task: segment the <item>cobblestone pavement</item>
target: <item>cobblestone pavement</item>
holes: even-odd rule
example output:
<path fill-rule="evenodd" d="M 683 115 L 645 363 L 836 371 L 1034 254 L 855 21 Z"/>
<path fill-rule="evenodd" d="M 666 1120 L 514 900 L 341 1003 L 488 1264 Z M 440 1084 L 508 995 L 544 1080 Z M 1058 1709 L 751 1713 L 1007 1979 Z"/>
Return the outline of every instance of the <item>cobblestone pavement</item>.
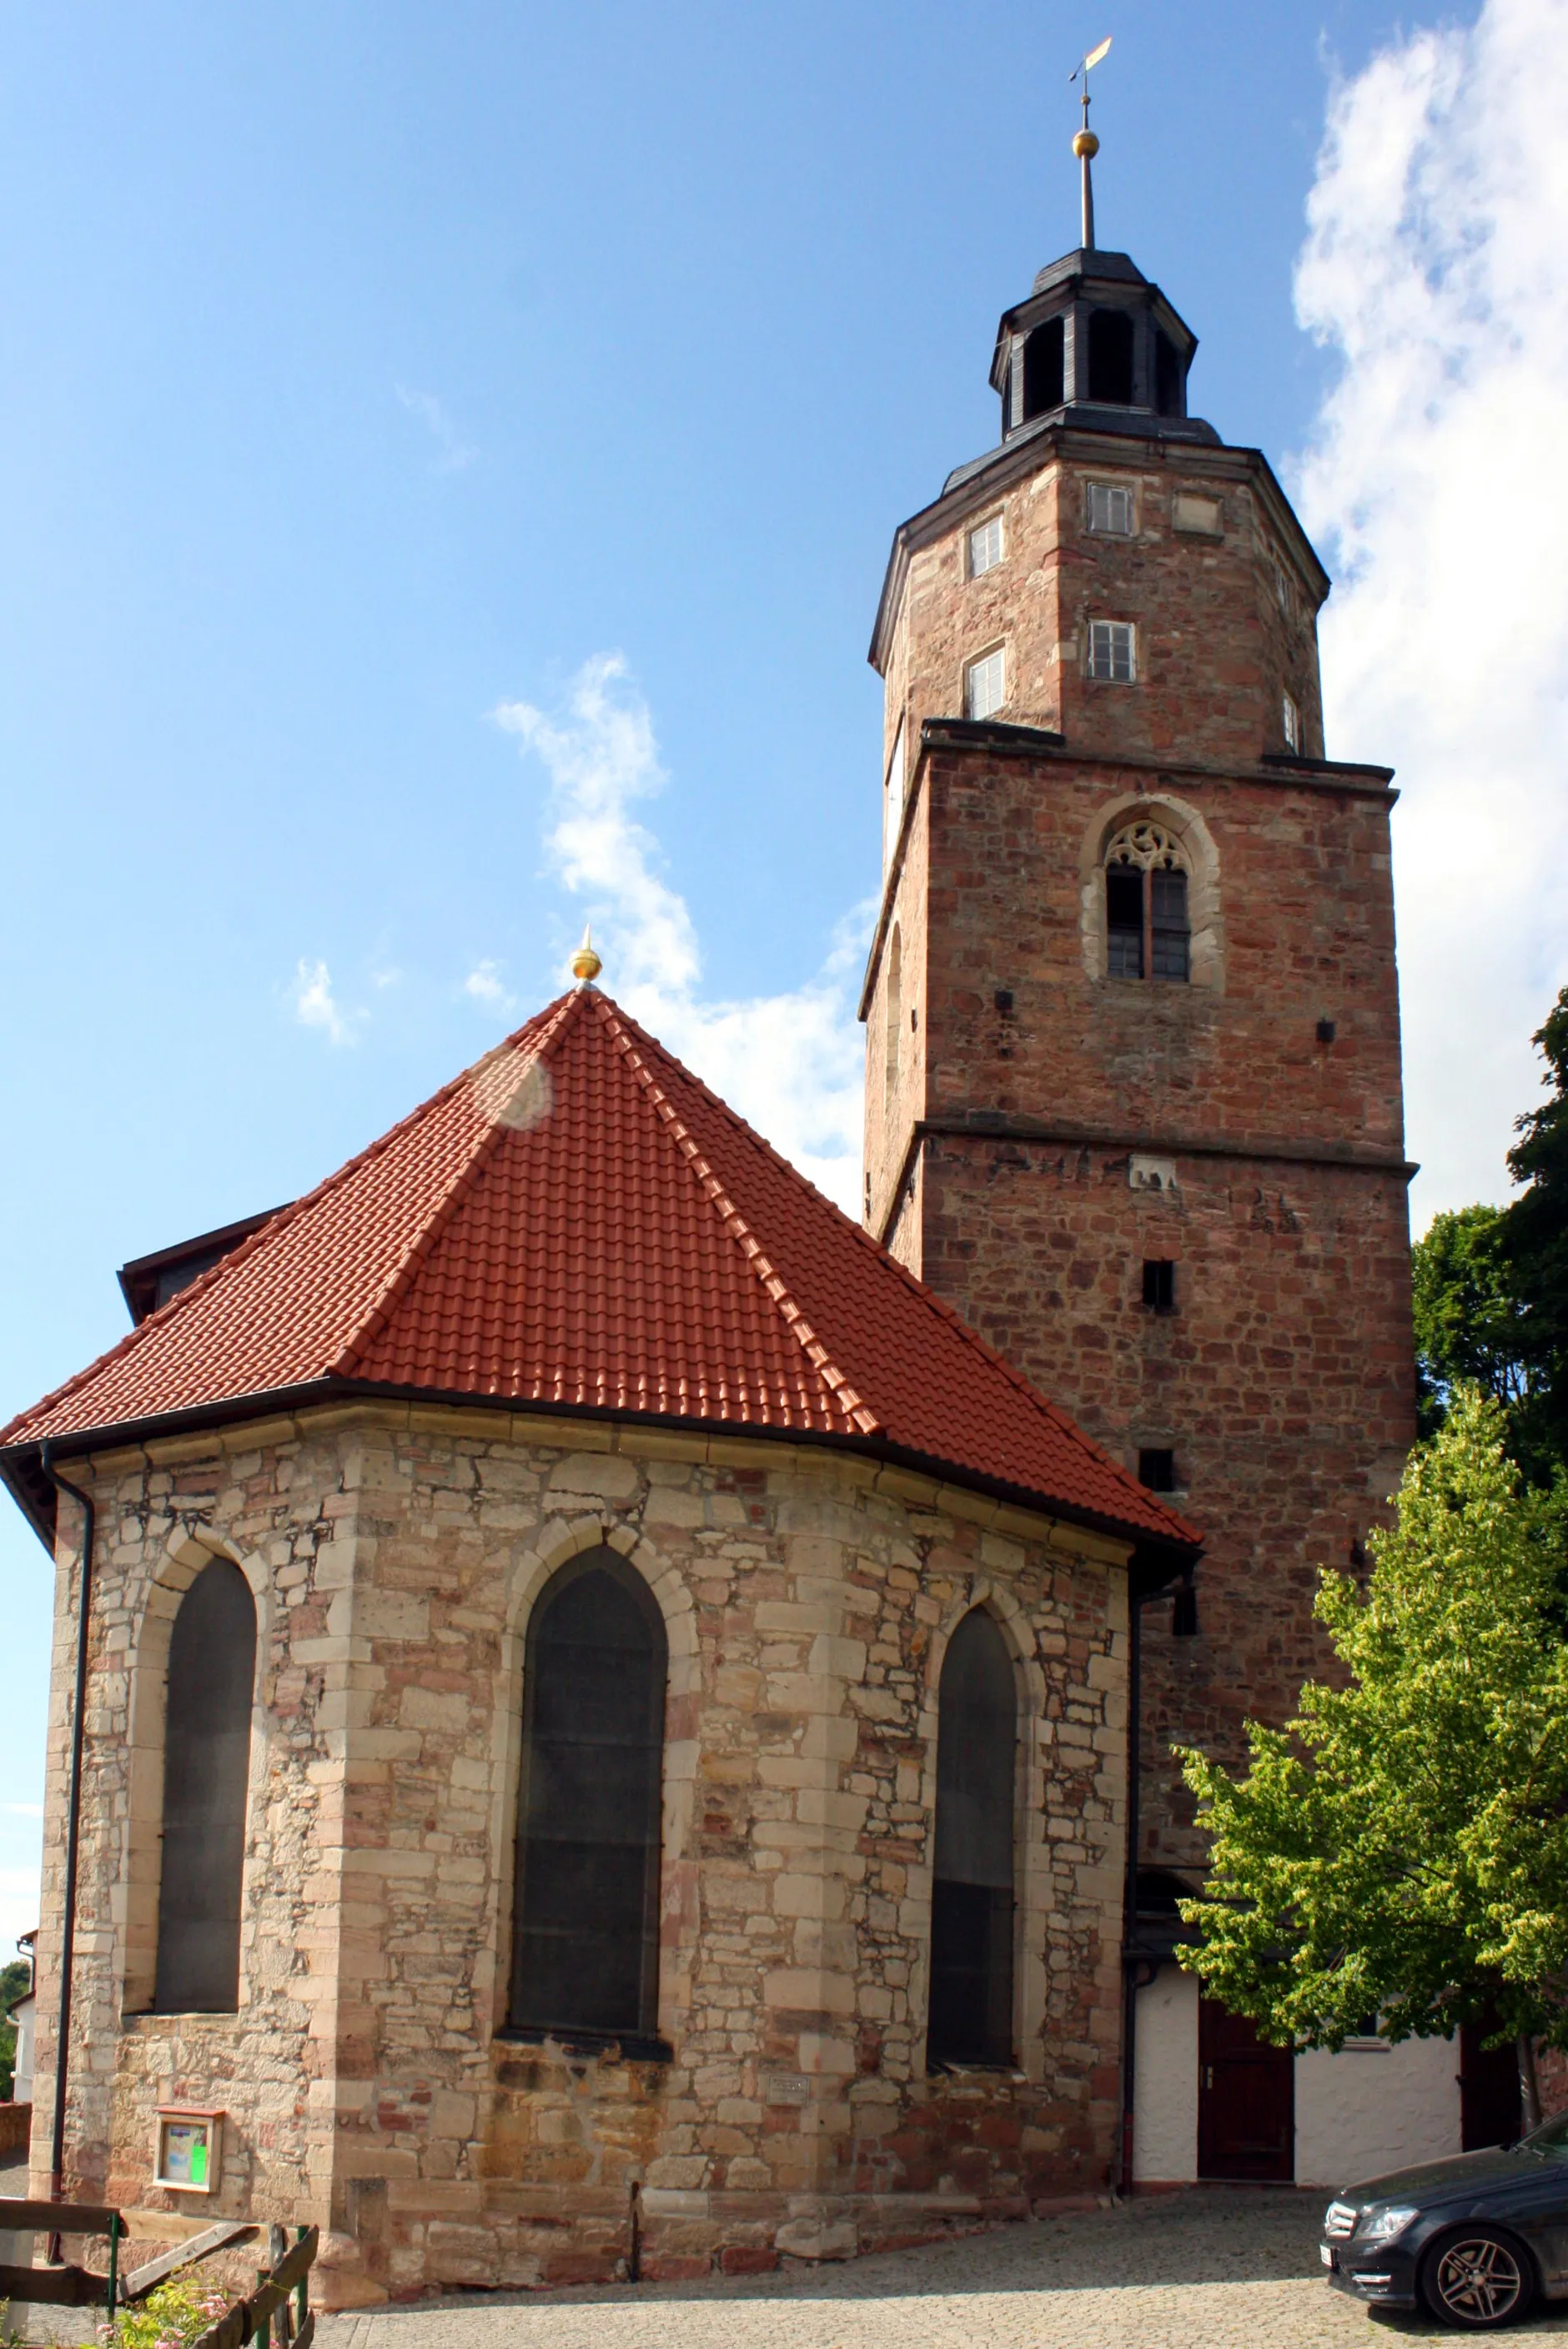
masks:
<path fill-rule="evenodd" d="M 1239 2189 L 1150 2198 L 1123 2208 L 1007 2228 L 982 2237 L 769 2277 L 640 2287 L 585 2288 L 528 2295 L 469 2295 L 323 2321 L 316 2335 L 325 2349 L 1333 2349 L 1343 2343 L 1375 2349 L 1406 2338 L 1457 2340 L 1421 2318 L 1367 2314 L 1323 2282 L 1316 2244 L 1323 2195 Z M 1515 2339 L 1568 2333 L 1568 2307 L 1537 2316 Z"/>

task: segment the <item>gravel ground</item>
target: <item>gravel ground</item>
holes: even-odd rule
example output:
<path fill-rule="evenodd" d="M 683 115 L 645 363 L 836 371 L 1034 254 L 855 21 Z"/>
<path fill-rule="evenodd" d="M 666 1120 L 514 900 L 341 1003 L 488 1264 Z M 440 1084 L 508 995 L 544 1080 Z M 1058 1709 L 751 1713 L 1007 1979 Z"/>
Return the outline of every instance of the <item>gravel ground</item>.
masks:
<path fill-rule="evenodd" d="M 316 2335 L 324 2349 L 1333 2349 L 1333 2344 L 1460 2338 L 1417 2317 L 1371 2316 L 1323 2282 L 1316 2246 L 1323 2195 L 1235 2189 L 1147 2198 L 1119 2209 L 1010 2227 L 985 2236 L 769 2277 L 638 2287 L 583 2288 L 526 2295 L 470 2295 L 322 2321 Z M 1536 2317 L 1521 2337 L 1568 2334 L 1568 2306 Z"/>

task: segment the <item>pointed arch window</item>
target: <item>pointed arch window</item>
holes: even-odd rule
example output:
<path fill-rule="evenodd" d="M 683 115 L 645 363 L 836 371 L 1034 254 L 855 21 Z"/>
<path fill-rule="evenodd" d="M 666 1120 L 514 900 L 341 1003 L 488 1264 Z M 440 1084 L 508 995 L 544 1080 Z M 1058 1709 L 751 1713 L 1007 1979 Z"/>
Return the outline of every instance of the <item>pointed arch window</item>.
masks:
<path fill-rule="evenodd" d="M 215 1557 L 197 1576 L 180 1604 L 170 1639 L 165 1723 L 162 1820 L 154 2011 L 166 2013 L 234 2012 L 238 2005 L 242 1899 L 256 1645 L 255 1605 L 243 1572 L 228 1559 Z"/>
<path fill-rule="evenodd" d="M 568 1564 L 547 1585 L 533 1611 L 527 1644 L 523 1737 L 518 1816 L 510 2023 L 512 2030 L 647 2041 L 656 2031 L 661 1797 L 667 1645 L 661 1612 L 643 1578 L 614 1552 L 603 1547 Z"/>
<path fill-rule="evenodd" d="M 1175 836 L 1150 821 L 1142 820 L 1125 826 L 1111 841 L 1106 852 L 1104 878 L 1107 937 L 1107 974 L 1109 978 L 1187 982 L 1191 974 L 1190 872 L 1186 851 Z"/>
<path fill-rule="evenodd" d="M 1017 1698 L 1012 1662 L 1000 1630 L 989 1612 L 977 1608 L 962 1620 L 949 1643 L 939 1683 L 936 1810 L 927 2048 L 927 2064 L 1008 2065 L 1014 2061 L 1015 1790 L 1017 1742 Z"/>
<path fill-rule="evenodd" d="M 902 942 L 900 927 L 894 926 L 889 945 L 885 1012 L 886 1018 L 884 1046 L 884 1097 L 891 1098 L 899 1081 L 902 1052 Z"/>

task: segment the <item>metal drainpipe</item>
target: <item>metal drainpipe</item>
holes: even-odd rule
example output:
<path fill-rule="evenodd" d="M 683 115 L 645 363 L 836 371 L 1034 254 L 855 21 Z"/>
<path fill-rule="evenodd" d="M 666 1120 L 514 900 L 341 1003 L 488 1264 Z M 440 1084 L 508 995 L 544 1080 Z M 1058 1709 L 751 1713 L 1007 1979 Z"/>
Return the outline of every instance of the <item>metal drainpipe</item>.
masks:
<path fill-rule="evenodd" d="M 79 1608 L 67 1830 L 61 1958 L 49 2199 L 63 2199 L 65 2133 L 68 2073 L 86 1697 L 96 1511 L 90 1495 L 60 1475 L 52 1465 L 47 1440 L 40 1448 L 40 1468 L 57 1491 L 67 1493 L 79 1504 L 84 1515 L 79 1592 Z M 51 2240 L 49 2259 L 58 2261 L 61 2246 L 57 2236 Z"/>

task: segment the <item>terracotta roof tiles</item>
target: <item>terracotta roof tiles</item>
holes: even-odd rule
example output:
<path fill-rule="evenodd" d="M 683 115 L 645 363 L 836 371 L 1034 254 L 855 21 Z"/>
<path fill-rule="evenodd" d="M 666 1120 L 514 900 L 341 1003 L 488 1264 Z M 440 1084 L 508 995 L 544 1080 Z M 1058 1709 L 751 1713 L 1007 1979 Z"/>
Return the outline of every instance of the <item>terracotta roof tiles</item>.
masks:
<path fill-rule="evenodd" d="M 154 1423 L 319 1385 L 365 1387 L 602 1411 L 866 1442 L 1162 1545 L 1194 1549 L 1194 1529 L 1090 1441 L 604 995 L 586 988 L 562 998 L 304 1198 L 275 1216 L 88 1369 L 0 1432 L 5 1449 Z"/>

